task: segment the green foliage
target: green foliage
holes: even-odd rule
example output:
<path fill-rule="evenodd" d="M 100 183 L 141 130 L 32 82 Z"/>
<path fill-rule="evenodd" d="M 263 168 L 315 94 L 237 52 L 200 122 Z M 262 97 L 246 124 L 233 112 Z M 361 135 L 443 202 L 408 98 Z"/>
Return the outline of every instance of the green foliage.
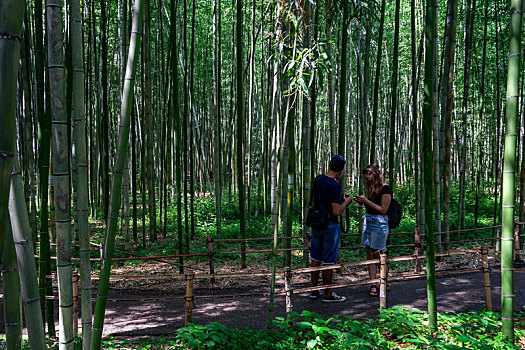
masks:
<path fill-rule="evenodd" d="M 438 332 L 433 335 L 428 332 L 428 314 L 423 311 L 402 306 L 397 306 L 389 309 L 381 309 L 379 315 L 373 319 L 355 319 L 351 316 L 334 316 L 326 319 L 318 314 L 307 311 L 301 313 L 293 312 L 289 314 L 290 318 L 276 318 L 273 322 L 273 327 L 265 330 L 231 329 L 217 322 L 206 325 L 191 324 L 186 327 L 180 328 L 171 336 L 164 338 L 117 339 L 112 337 L 103 341 L 103 348 L 108 349 L 176 349 L 180 348 L 203 349 L 343 349 L 387 349 L 391 348 L 414 349 L 466 349 L 487 350 L 491 349 L 516 350 L 525 345 L 525 312 L 516 314 L 516 331 L 514 344 L 508 341 L 501 333 L 501 321 L 499 313 L 488 311 L 481 311 L 465 313 L 438 313 Z M 59 344 L 51 340 L 47 342 L 50 349 L 57 349 Z M 81 337 L 76 337 L 75 342 L 75 349 L 81 349 Z M 5 348 L 5 336 L 0 336 L 0 350 Z M 24 350 L 30 347 L 24 339 Z"/>

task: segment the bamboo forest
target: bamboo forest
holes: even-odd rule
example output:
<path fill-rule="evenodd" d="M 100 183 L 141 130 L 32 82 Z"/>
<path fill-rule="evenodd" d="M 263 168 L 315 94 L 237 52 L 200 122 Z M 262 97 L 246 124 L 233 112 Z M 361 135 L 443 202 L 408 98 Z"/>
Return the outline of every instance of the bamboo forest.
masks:
<path fill-rule="evenodd" d="M 525 349 L 525 89 L 521 67 L 524 0 L 177 0 L 0 0 L 0 310 L 0 349 L 205 349 Z M 319 198 L 330 195 L 328 214 L 336 233 L 335 260 L 327 261 L 325 229 L 305 225 Z M 371 217 L 386 217 L 385 246 L 371 247 L 366 235 L 373 232 Z M 336 192 L 315 191 L 320 174 L 335 178 Z M 377 203 L 370 196 L 373 175 L 381 186 Z M 315 258 L 317 244 L 325 244 L 322 261 Z M 391 219 L 398 202 L 400 222 L 393 225 Z"/>

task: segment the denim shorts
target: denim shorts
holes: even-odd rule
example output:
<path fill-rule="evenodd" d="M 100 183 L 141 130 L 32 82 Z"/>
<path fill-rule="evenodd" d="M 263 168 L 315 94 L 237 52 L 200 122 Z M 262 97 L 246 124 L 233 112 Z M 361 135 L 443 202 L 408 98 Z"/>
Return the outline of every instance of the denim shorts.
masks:
<path fill-rule="evenodd" d="M 339 223 L 329 223 L 326 229 L 312 229 L 311 238 L 310 258 L 314 261 L 320 261 L 324 264 L 336 264 L 337 262 L 338 252 L 340 244 L 340 227 Z"/>
<path fill-rule="evenodd" d="M 388 215 L 380 215 L 366 214 L 363 225 L 362 244 L 363 246 L 367 246 L 377 250 L 386 250 L 386 244 L 389 231 L 388 222 Z"/>

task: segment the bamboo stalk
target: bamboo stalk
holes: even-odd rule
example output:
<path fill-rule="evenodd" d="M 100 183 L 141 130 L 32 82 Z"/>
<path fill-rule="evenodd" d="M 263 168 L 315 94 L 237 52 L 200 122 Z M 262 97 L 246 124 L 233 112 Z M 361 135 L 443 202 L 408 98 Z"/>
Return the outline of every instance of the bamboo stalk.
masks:
<path fill-rule="evenodd" d="M 3 254 L 0 262 L 2 275 L 4 312 L 3 312 L 5 328 L 5 343 L 8 349 L 22 349 L 22 305 L 20 279 L 17 262 L 17 258 L 9 216 L 5 222 L 5 237 L 3 242 Z"/>
<path fill-rule="evenodd" d="M 194 300 L 193 293 L 193 283 L 195 275 L 193 272 L 188 272 L 185 274 L 186 286 L 185 309 L 185 326 L 186 326 L 193 321 L 192 317 L 193 301 Z"/>
<path fill-rule="evenodd" d="M 490 270 L 488 262 L 488 253 L 487 249 L 484 245 L 481 249 L 482 264 L 483 280 L 485 299 L 485 303 L 486 307 L 488 310 L 492 310 L 491 289 L 490 274 Z"/>
<path fill-rule="evenodd" d="M 379 295 L 380 303 L 380 308 L 387 308 L 386 291 L 387 268 L 386 261 L 386 254 L 381 254 L 380 257 L 380 291 Z"/>
<path fill-rule="evenodd" d="M 214 255 L 213 248 L 213 239 L 209 236 L 208 235 L 207 240 L 208 258 L 209 262 L 209 266 L 210 274 L 213 275 L 214 275 L 214 264 L 213 253 Z M 215 283 L 215 278 L 211 278 L 211 283 Z"/>
<path fill-rule="evenodd" d="M 73 286 L 73 333 L 75 336 L 78 332 L 78 298 L 79 300 L 78 289 L 79 281 L 80 277 L 78 271 L 74 271 L 73 274 L 72 278 Z"/>
<path fill-rule="evenodd" d="M 286 295 L 285 302 L 287 317 L 288 319 L 292 319 L 291 318 L 290 312 L 292 312 L 293 306 L 291 301 L 292 279 L 292 275 L 291 268 L 287 266 L 288 267 L 285 267 L 284 275 L 285 291 Z"/>
<path fill-rule="evenodd" d="M 414 252 L 415 260 L 415 272 L 420 274 L 421 270 L 421 263 L 419 257 L 421 253 L 421 237 L 420 233 L 418 229 L 415 229 L 414 233 L 415 237 L 414 239 L 415 243 L 415 254 Z"/>
<path fill-rule="evenodd" d="M 22 301 L 29 338 L 30 349 L 46 349 L 42 315 L 40 304 L 40 299 L 37 281 L 36 263 L 33 257 L 33 249 L 31 233 L 26 204 L 24 198 L 21 174 L 16 153 L 13 159 L 13 170 L 11 174 L 11 182 L 8 207 L 12 230 L 13 240 L 15 244 L 22 295 Z"/>
<path fill-rule="evenodd" d="M 121 196 L 122 173 L 126 159 L 129 137 L 129 125 L 132 107 L 134 83 L 135 74 L 138 58 L 140 51 L 140 37 L 142 33 L 142 16 L 143 0 L 135 0 L 129 51 L 123 89 L 121 109 L 121 117 L 120 122 L 118 155 L 114 165 L 113 178 L 113 182 L 111 194 L 111 209 L 109 214 L 104 246 L 103 261 L 93 324 L 91 348 L 94 350 L 101 348 L 101 341 L 106 307 L 107 295 L 109 287 L 109 280 L 113 255 L 113 251 Z"/>

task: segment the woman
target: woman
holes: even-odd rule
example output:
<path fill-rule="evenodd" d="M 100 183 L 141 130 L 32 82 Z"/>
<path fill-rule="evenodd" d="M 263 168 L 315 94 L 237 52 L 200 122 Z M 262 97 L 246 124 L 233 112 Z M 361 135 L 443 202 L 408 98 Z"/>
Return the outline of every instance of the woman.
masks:
<path fill-rule="evenodd" d="M 373 259 L 379 259 L 381 251 L 386 250 L 386 243 L 389 231 L 387 214 L 393 194 L 392 189 L 387 185 L 383 184 L 381 174 L 377 165 L 367 165 L 362 172 L 366 186 L 366 196 L 355 196 L 354 199 L 358 204 L 364 204 L 366 211 L 363 227 L 362 244 L 366 247 L 368 260 Z M 377 264 L 369 264 L 368 266 L 370 279 L 375 279 L 377 274 Z M 379 287 L 376 283 L 370 286 L 369 296 L 379 296 Z"/>

